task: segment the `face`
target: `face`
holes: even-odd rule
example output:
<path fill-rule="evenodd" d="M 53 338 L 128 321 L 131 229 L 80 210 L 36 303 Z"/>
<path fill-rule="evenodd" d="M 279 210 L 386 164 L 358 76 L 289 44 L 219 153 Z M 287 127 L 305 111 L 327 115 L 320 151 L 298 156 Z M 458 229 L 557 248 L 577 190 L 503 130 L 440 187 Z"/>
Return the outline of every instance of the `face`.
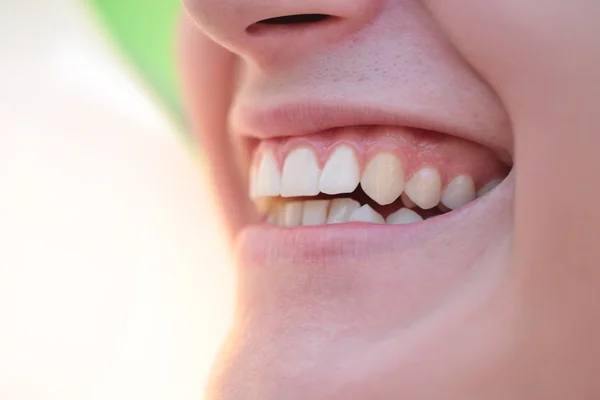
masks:
<path fill-rule="evenodd" d="M 597 106 L 600 102 L 600 3 L 590 0 L 548 0 L 542 7 L 534 0 L 455 1 L 451 0 L 307 0 L 303 2 L 255 0 L 186 0 L 180 44 L 184 89 L 191 121 L 208 161 L 224 223 L 228 226 L 238 269 L 237 319 L 216 366 L 209 390 L 210 399 L 449 399 L 594 398 L 599 389 L 593 376 L 600 365 L 598 290 L 600 281 L 595 267 L 600 259 L 594 237 L 600 234 L 597 177 Z"/>

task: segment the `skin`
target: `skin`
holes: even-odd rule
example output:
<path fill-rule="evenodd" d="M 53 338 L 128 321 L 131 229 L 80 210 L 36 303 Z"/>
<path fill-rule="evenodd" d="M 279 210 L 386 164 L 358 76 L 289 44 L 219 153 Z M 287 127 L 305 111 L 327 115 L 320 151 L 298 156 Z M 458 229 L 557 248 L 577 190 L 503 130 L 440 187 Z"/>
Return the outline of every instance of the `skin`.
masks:
<path fill-rule="evenodd" d="M 207 397 L 213 399 L 397 399 L 477 399 L 591 399 L 600 397 L 600 383 L 595 375 L 600 365 L 600 303 L 597 294 L 600 289 L 600 230 L 598 133 L 600 89 L 600 3 L 593 0 L 548 0 L 542 5 L 534 0 L 445 1 L 441 0 L 376 2 L 323 0 L 312 2 L 245 0 L 188 0 L 182 22 L 180 45 L 181 64 L 190 119 L 210 165 L 223 218 L 239 256 L 238 318 L 214 372 Z M 477 137 L 507 149 L 516 168 L 481 208 L 481 223 L 461 225 L 458 218 L 450 236 L 420 241 L 411 249 L 403 245 L 372 248 L 355 262 L 341 252 L 329 265 L 292 265 L 283 253 L 279 259 L 265 258 L 260 246 L 248 244 L 253 231 L 246 228 L 256 220 L 245 190 L 249 158 L 240 138 L 229 133 L 227 114 L 239 102 L 261 101 L 263 93 L 246 87 L 283 78 L 281 91 L 293 94 L 300 83 L 308 90 L 322 90 L 340 101 L 353 90 L 364 91 L 364 101 L 385 102 L 393 95 L 398 113 L 417 102 L 438 116 L 445 111 L 455 116 L 456 126 L 470 126 Z M 282 282 L 298 283 L 297 269 L 321 279 L 333 276 L 350 285 L 343 274 L 322 269 L 337 263 L 375 285 L 392 276 L 400 259 L 409 279 L 419 284 L 423 294 L 408 294 L 410 287 L 397 286 L 391 291 L 342 289 L 334 299 L 321 297 L 319 283 L 309 290 L 278 290 Z M 263 18 L 312 12 L 342 15 L 345 26 L 317 34 L 273 35 L 265 40 L 250 40 L 244 28 Z M 446 81 L 456 76 L 452 96 L 430 99 L 420 87 Z M 353 62 L 377 54 L 378 67 L 388 72 L 387 79 L 373 71 L 373 64 Z M 306 309 L 326 309 L 327 301 L 335 301 L 341 313 L 306 314 Z M 350 34 L 363 38 L 347 53 L 343 47 Z M 412 312 L 399 311 L 392 317 L 384 310 L 404 304 L 412 306 Z M 363 85 L 351 80 L 358 72 L 375 77 Z M 342 298 L 353 297 L 367 308 L 362 313 Z M 318 71 L 333 71 L 326 82 L 317 82 Z M 402 32 L 414 33 L 417 41 L 407 45 Z M 361 241 L 349 234 L 334 240 L 349 243 Z M 457 273 L 438 280 L 441 267 Z M 382 42 L 387 45 L 385 53 L 374 51 Z M 370 276 L 367 267 L 382 264 Z M 394 79 L 397 68 L 406 79 Z M 336 76 L 346 83 L 333 85 Z M 411 272 L 431 268 L 432 273 Z M 301 234 L 287 239 L 301 241 Z"/>

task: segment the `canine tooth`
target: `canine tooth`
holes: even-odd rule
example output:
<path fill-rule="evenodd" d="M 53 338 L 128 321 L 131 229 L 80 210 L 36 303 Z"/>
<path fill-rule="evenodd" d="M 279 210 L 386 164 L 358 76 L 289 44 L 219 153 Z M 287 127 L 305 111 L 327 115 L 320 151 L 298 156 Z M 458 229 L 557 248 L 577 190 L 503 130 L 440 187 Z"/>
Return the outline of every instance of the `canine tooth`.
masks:
<path fill-rule="evenodd" d="M 308 226 L 311 225 L 322 225 L 326 223 L 327 217 L 327 211 L 330 201 L 331 200 L 310 200 L 304 202 L 302 221 L 302 225 Z"/>
<path fill-rule="evenodd" d="M 321 175 L 319 184 L 320 192 L 329 194 L 352 193 L 358 186 L 360 178 L 360 167 L 354 150 L 350 146 L 344 145 L 339 145 L 333 152 L 326 163 Z"/>
<path fill-rule="evenodd" d="M 273 196 L 279 196 L 281 185 L 281 178 L 274 155 L 271 151 L 265 151 L 261 156 L 260 161 L 257 167 L 252 169 L 250 180 L 250 195 L 252 198 Z"/>
<path fill-rule="evenodd" d="M 360 203 L 352 199 L 346 198 L 341 198 L 332 200 L 327 220 L 327 224 L 342 223 L 347 222 L 354 211 L 360 208 Z"/>
<path fill-rule="evenodd" d="M 350 216 L 349 221 L 352 222 L 365 222 L 382 224 L 386 223 L 383 217 L 368 205 L 365 205 L 360 208 L 354 211 Z"/>
<path fill-rule="evenodd" d="M 300 225 L 302 221 L 303 202 L 299 201 L 294 201 L 290 202 L 286 202 L 282 207 L 282 211 L 280 215 L 281 219 L 279 222 L 282 226 L 289 227 L 295 227 Z"/>
<path fill-rule="evenodd" d="M 401 195 L 401 198 L 402 202 L 406 208 L 412 208 L 416 207 L 416 205 L 404 191 Z"/>
<path fill-rule="evenodd" d="M 361 181 L 361 187 L 367 195 L 381 205 L 392 204 L 401 194 L 405 184 L 403 167 L 400 160 L 394 155 L 390 153 L 378 153 L 367 165 L 363 173 Z"/>
<path fill-rule="evenodd" d="M 441 194 L 441 178 L 437 169 L 433 167 L 424 167 L 415 173 L 408 182 L 405 189 L 406 193 L 414 203 L 423 209 L 429 209 L 435 207 L 440 202 Z"/>
<path fill-rule="evenodd" d="M 447 207 L 452 210 L 456 209 L 474 200 L 476 195 L 473 179 L 467 175 L 459 175 L 452 179 L 443 192 L 441 199 L 441 202 Z"/>
<path fill-rule="evenodd" d="M 401 209 L 389 215 L 386 220 L 386 224 L 406 224 L 418 222 L 423 221 L 422 217 L 414 211 L 407 208 L 401 208 Z"/>
<path fill-rule="evenodd" d="M 478 197 L 480 197 L 486 194 L 492 190 L 499 185 L 502 181 L 502 179 L 493 179 L 480 188 L 476 195 Z"/>
<path fill-rule="evenodd" d="M 286 158 L 283 168 L 281 187 L 281 197 L 308 196 L 318 195 L 319 191 L 319 180 L 321 172 L 319 168 L 316 156 L 313 150 L 309 148 L 298 148 L 290 152 Z"/>

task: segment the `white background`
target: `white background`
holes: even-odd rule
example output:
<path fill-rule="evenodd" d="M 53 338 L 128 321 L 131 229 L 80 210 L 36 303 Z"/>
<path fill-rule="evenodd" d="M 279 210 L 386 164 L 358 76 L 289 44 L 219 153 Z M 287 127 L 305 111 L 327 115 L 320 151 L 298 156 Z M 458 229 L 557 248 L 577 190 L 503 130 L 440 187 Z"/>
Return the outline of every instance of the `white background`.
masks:
<path fill-rule="evenodd" d="M 231 316 L 233 275 L 223 242 L 223 236 L 206 195 L 207 188 L 198 161 L 115 52 L 86 10 L 75 0 L 0 0 L 0 400 L 39 399 L 129 399 L 200 399 L 208 368 Z"/>

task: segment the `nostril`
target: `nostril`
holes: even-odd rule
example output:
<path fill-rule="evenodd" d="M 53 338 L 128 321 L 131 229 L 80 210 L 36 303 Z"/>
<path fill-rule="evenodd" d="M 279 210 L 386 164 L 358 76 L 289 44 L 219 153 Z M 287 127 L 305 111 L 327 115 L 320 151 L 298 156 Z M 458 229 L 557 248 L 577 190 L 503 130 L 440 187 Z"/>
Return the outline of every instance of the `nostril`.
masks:
<path fill-rule="evenodd" d="M 257 22 L 257 24 L 282 25 L 302 24 L 319 22 L 325 20 L 331 16 L 324 14 L 299 14 L 297 15 L 290 15 L 272 18 L 265 19 Z"/>
<path fill-rule="evenodd" d="M 256 34 L 266 30 L 268 31 L 277 27 L 286 28 L 298 27 L 298 28 L 325 22 L 333 19 L 333 16 L 324 14 L 298 14 L 296 15 L 289 15 L 265 19 L 259 21 L 251 25 L 247 28 L 247 32 L 251 34 Z"/>

